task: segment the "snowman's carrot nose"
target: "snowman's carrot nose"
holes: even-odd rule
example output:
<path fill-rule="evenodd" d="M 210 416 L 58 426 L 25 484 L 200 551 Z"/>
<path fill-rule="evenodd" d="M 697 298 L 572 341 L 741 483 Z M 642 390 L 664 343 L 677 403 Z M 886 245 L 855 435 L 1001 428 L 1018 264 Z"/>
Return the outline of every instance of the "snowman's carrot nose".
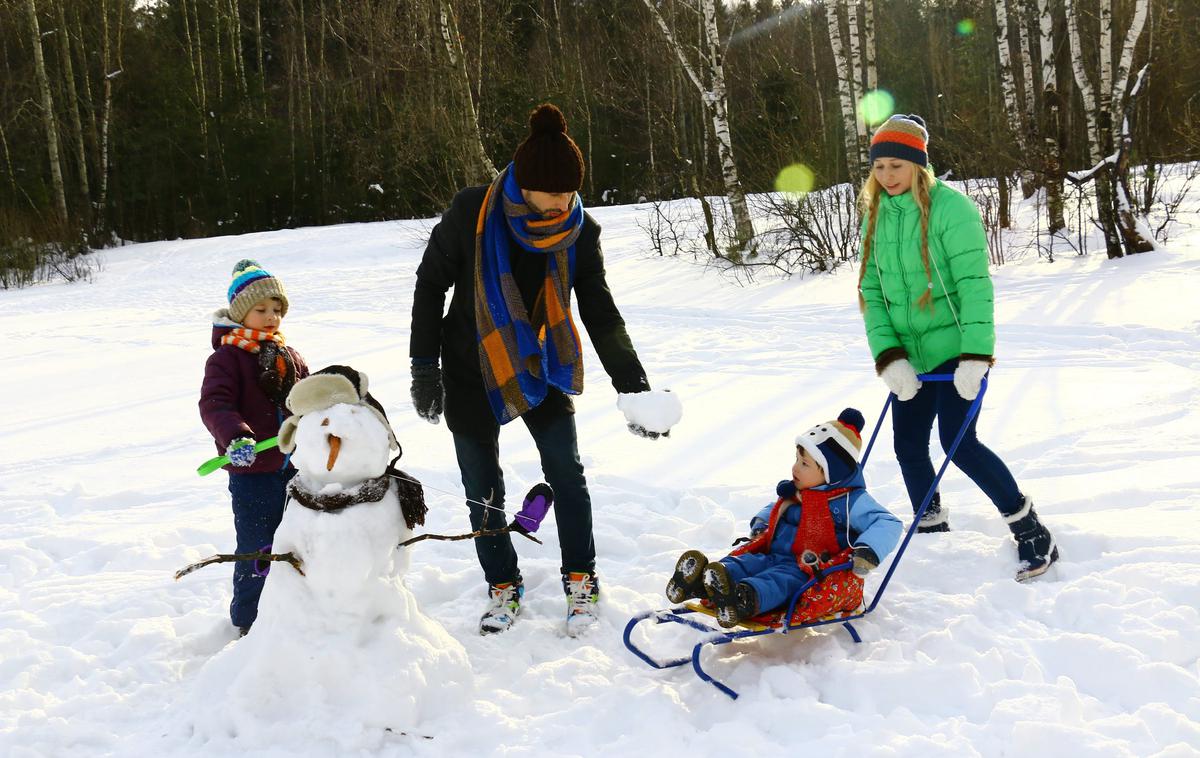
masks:
<path fill-rule="evenodd" d="M 341 441 L 338 436 L 331 434 L 328 437 L 330 450 L 327 465 L 327 471 L 332 471 L 340 451 Z"/>

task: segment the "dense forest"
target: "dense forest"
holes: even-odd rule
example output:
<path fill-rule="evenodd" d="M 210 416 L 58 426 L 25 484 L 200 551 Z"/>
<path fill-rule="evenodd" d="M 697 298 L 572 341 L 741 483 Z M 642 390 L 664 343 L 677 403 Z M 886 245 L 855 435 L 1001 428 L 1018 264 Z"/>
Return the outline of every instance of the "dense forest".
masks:
<path fill-rule="evenodd" d="M 531 107 L 546 100 L 561 106 L 587 161 L 584 202 L 593 205 L 708 195 L 729 197 L 736 217 L 740 195 L 771 190 L 782 168 L 804 163 L 818 187 L 862 178 L 873 109 L 922 114 L 931 127 L 930 155 L 936 171 L 959 177 L 1013 177 L 1013 190 L 1047 187 L 1051 207 L 1068 171 L 1086 171 L 1120 148 L 1122 165 L 1152 165 L 1200 158 L 1200 2 L 1196 0 L 880 0 L 812 2 L 673 0 L 0 0 L 0 240 L 79 240 L 87 244 L 246 232 L 292 226 L 433 215 L 464 185 L 485 182 L 508 161 L 523 134 Z M 1101 203 L 1117 208 L 1118 172 L 1103 170 L 1096 177 Z"/>

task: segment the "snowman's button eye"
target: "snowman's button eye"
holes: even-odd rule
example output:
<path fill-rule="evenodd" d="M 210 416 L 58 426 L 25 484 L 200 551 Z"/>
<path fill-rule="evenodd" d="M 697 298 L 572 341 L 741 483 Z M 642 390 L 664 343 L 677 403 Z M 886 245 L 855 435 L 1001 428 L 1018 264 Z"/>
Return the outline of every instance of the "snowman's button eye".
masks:
<path fill-rule="evenodd" d="M 329 426 L 330 422 L 329 418 L 326 418 L 322 421 L 321 426 Z"/>

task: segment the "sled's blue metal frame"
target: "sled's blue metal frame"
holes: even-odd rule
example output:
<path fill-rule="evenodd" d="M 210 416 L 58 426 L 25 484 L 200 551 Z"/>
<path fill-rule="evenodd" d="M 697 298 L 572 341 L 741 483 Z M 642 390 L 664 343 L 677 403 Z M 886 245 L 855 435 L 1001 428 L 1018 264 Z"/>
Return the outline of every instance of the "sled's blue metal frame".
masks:
<path fill-rule="evenodd" d="M 965 419 L 921 503 L 877 591 L 869 604 L 862 610 L 847 616 L 795 624 L 790 621 L 797 603 L 805 591 L 824 576 L 836 571 L 851 570 L 852 564 L 847 562 L 830 567 L 823 574 L 808 581 L 793 595 L 784 614 L 780 618 L 785 620 L 781 625 L 765 628 L 725 631 L 685 616 L 698 612 L 686 606 L 644 612 L 629 619 L 623 634 L 624 645 L 636 656 L 653 668 L 662 669 L 677 667 L 690 662 L 697 676 L 733 699 L 737 699 L 738 693 L 706 672 L 701 665 L 701 652 L 708 645 L 715 647 L 742 639 L 832 624 L 842 624 L 855 643 L 861 643 L 861 637 L 850 622 L 864 617 L 874 611 L 882 597 L 943 476 L 968 429 L 978 414 L 987 388 L 987 376 L 982 379 L 978 394 L 969 407 Z M 662 661 L 656 660 L 635 645 L 631 638 L 634 627 L 648 619 L 653 619 L 655 624 L 678 623 L 709 634 L 693 647 L 691 655 Z M 890 392 L 859 464 L 865 467 L 882 424 L 895 398 Z M 918 379 L 929 382 L 953 382 L 953 374 L 921 374 Z"/>

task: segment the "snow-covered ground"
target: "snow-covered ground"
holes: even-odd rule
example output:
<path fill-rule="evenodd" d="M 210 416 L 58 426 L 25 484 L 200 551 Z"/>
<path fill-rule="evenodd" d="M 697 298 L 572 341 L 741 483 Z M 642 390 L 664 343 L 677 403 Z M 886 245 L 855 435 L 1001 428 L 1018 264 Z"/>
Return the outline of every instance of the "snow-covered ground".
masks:
<path fill-rule="evenodd" d="M 853 404 L 873 423 L 886 395 L 868 355 L 855 300 L 853 268 L 829 276 L 737 283 L 679 259 L 649 257 L 637 207 L 598 208 L 612 287 L 654 386 L 679 393 L 685 416 L 669 438 L 652 441 L 631 436 L 590 345 L 586 392 L 577 402 L 581 445 L 593 497 L 603 596 L 601 626 L 581 641 L 565 637 L 555 530 L 543 529 L 546 546 L 518 541 L 527 588 L 525 613 L 511 632 L 482 638 L 475 632 L 485 588 L 470 544 L 428 542 L 415 545 L 406 581 L 422 611 L 462 643 L 470 661 L 474 689 L 417 724 L 395 724 L 395 731 L 345 728 L 353 713 L 303 712 L 303 733 L 246 720 L 218 736 L 195 730 L 201 711 L 224 694 L 201 670 L 235 640 L 227 616 L 230 567 L 216 565 L 174 582 L 176 568 L 234 546 L 224 473 L 200 479 L 194 468 L 214 451 L 195 409 L 212 310 L 221 305 L 233 262 L 252 256 L 285 281 L 292 300 L 284 331 L 313 367 L 345 362 L 367 373 L 406 451 L 401 465 L 429 485 L 429 532 L 467 531 L 459 487 L 450 435 L 415 416 L 408 398 L 407 343 L 414 274 L 431 221 L 376 223 L 136 245 L 103 252 L 104 267 L 93 283 L 0 292 L 0 752 L 7 756 L 204 755 L 763 755 L 790 748 L 827 756 L 1200 756 L 1200 331 L 1200 222 L 1194 205 L 1166 251 L 1117 261 L 1063 254 L 1052 264 L 1029 256 L 995 270 L 999 356 L 980 425 L 981 437 L 1004 457 L 1058 539 L 1063 561 L 1028 586 L 1014 582 L 1015 550 L 992 506 L 955 468 L 942 485 L 954 532 L 914 539 L 879 610 L 857 625 L 865 641 L 856 646 L 841 629 L 749 640 L 706 653 L 706 666 L 743 694 L 735 703 L 684 669 L 654 671 L 625 651 L 620 632 L 633 613 L 667 604 L 661 592 L 676 555 L 690 546 L 720 554 L 787 474 L 797 432 Z M 541 478 L 535 451 L 521 423 L 501 434 L 507 489 L 518 494 Z M 903 517 L 908 509 L 886 429 L 866 472 L 875 496 Z M 694 636 L 683 628 L 655 627 L 638 639 L 661 656 L 686 653 Z M 437 669 L 426 672 L 428 693 L 439 686 Z"/>

